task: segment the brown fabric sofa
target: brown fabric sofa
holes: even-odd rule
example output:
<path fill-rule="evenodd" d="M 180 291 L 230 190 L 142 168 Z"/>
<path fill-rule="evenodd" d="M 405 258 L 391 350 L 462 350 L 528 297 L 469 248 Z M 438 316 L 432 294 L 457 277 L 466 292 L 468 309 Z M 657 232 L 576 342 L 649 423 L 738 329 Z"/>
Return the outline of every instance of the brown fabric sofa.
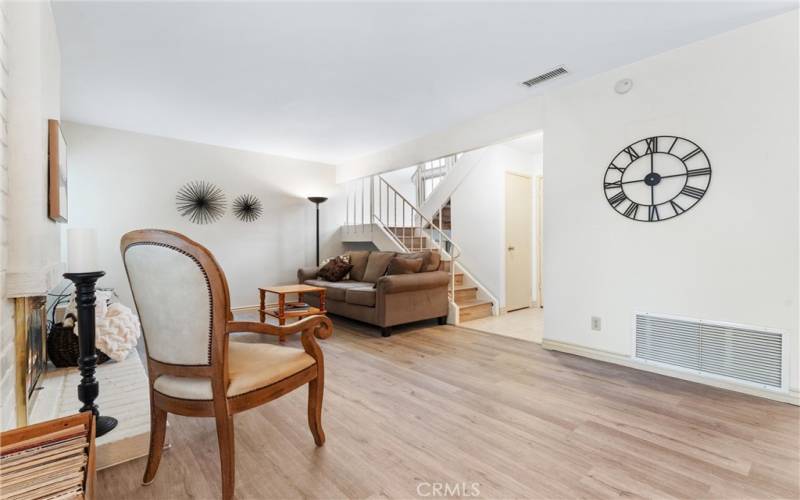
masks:
<path fill-rule="evenodd" d="M 326 288 L 326 309 L 330 313 L 378 326 L 385 338 L 390 335 L 392 326 L 423 320 L 436 318 L 443 325 L 446 321 L 449 303 L 448 296 L 449 273 L 441 270 L 438 254 L 421 252 L 414 254 L 398 254 L 387 252 L 349 251 L 352 267 L 348 279 L 337 282 L 333 282 L 317 279 L 318 267 L 298 269 L 298 282 Z M 410 274 L 384 275 L 387 263 L 395 256 L 423 257 L 424 267 L 419 273 Z M 309 293 L 305 298 L 311 305 L 318 306 L 317 297 Z"/>

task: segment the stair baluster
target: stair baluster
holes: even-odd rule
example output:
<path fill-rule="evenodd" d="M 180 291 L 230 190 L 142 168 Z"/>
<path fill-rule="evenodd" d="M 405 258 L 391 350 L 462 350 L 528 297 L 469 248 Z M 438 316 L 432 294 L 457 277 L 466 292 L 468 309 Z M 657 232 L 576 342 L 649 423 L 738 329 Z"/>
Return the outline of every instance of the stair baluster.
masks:
<path fill-rule="evenodd" d="M 433 221 L 427 218 L 410 202 L 380 175 L 371 176 L 368 183 L 366 177 L 350 183 L 347 188 L 346 219 L 346 226 L 354 229 L 357 224 L 363 232 L 367 231 L 364 224 L 369 224 L 369 231 L 380 230 L 405 251 L 435 250 L 450 260 L 443 260 L 442 268 L 450 274 L 448 292 L 451 303 L 456 304 L 459 311 L 460 321 L 481 317 L 491 313 L 492 301 L 477 299 L 477 286 L 464 286 L 464 273 L 456 273 L 456 262 L 462 252 L 445 231 L 451 229 L 451 222 L 449 201 L 432 216 Z M 357 210 L 357 198 L 361 194 L 361 224 L 358 224 Z M 350 197 L 353 201 L 352 215 L 350 211 Z M 369 200 L 365 199 L 369 187 Z M 360 180 L 362 189 L 357 185 Z"/>

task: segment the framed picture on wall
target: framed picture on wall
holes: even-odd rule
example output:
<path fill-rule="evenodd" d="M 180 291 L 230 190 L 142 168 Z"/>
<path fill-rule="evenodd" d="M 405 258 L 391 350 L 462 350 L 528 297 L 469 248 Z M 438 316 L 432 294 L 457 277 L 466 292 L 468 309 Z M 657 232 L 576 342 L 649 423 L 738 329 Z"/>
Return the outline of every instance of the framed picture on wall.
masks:
<path fill-rule="evenodd" d="M 67 222 L 68 181 L 67 176 L 67 146 L 60 128 L 59 121 L 51 119 L 48 123 L 49 174 L 48 179 L 48 217 L 57 222 Z"/>

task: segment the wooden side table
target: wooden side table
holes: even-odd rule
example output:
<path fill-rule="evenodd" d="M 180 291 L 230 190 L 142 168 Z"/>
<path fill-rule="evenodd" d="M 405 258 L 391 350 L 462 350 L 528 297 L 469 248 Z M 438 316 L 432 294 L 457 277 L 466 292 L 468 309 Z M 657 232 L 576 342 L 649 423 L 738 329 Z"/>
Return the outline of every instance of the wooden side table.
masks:
<path fill-rule="evenodd" d="M 285 325 L 287 318 L 294 318 L 301 319 L 311 315 L 326 314 L 325 299 L 326 289 L 322 287 L 318 287 L 302 284 L 295 285 L 275 286 L 270 287 L 259 288 L 260 303 L 259 312 L 259 318 L 262 323 L 266 321 L 266 315 L 277 318 L 280 325 Z M 300 310 L 286 310 L 287 307 L 295 306 L 303 303 L 303 298 L 305 293 L 317 293 L 319 296 L 319 307 L 310 307 Z M 266 293 L 276 294 L 279 302 L 266 304 Z M 299 299 L 295 302 L 287 302 L 285 297 L 289 294 L 297 294 Z M 279 342 L 285 342 L 285 337 L 280 335 Z"/>

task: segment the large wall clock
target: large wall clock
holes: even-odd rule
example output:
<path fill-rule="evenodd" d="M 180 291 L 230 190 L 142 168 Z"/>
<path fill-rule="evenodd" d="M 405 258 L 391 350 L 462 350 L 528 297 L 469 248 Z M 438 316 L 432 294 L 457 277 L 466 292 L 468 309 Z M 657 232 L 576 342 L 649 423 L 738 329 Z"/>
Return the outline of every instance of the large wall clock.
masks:
<path fill-rule="evenodd" d="M 711 168 L 708 156 L 698 145 L 687 139 L 674 136 L 657 136 L 640 140 L 621 150 L 610 162 L 604 177 L 604 191 L 609 204 L 619 213 L 632 220 L 647 222 L 663 221 L 685 213 L 701 200 L 709 188 L 711 177 Z"/>

